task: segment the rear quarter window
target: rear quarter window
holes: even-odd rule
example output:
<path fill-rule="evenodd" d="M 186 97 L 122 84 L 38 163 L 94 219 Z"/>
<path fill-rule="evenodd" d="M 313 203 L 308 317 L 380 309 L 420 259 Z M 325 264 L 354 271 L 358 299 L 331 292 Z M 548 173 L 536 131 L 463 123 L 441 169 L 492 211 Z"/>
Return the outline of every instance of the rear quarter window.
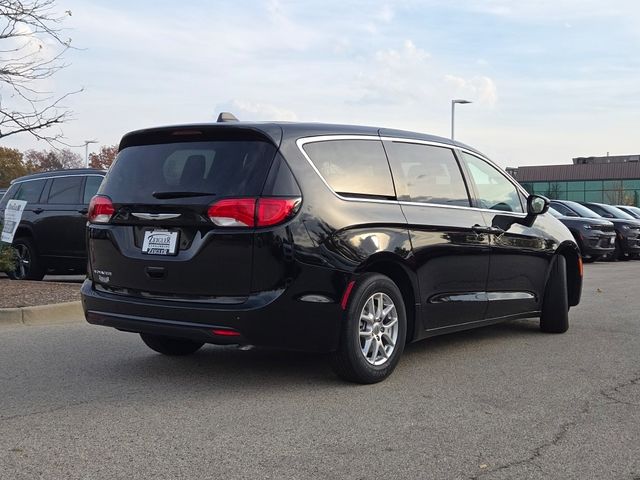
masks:
<path fill-rule="evenodd" d="M 20 186 L 20 184 L 12 184 L 8 189 L 3 195 L 1 199 L 0 197 L 0 201 L 3 205 L 11 199 L 13 199 L 18 190 Z"/>
<path fill-rule="evenodd" d="M 24 200 L 30 203 L 38 203 L 46 182 L 46 179 L 40 179 L 42 180 L 37 180 L 21 182 L 15 195 L 12 199 L 19 200 Z"/>
<path fill-rule="evenodd" d="M 327 140 L 303 144 L 303 149 L 313 164 L 333 191 L 339 194 L 349 196 L 369 196 L 389 198 L 395 198 L 395 192 L 388 163 L 381 141 L 371 140 Z"/>
<path fill-rule="evenodd" d="M 89 204 L 91 199 L 97 192 L 102 182 L 103 178 L 102 176 L 87 176 L 85 184 L 84 192 L 83 197 L 83 204 Z"/>

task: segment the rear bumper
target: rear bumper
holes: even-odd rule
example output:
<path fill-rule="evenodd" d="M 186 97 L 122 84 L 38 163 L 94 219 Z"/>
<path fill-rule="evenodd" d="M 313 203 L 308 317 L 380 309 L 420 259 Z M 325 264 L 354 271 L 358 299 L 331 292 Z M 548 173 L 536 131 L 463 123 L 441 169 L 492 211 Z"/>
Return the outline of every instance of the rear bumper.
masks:
<path fill-rule="evenodd" d="M 299 300 L 292 288 L 278 292 L 269 292 L 269 301 L 248 301 L 240 305 L 227 305 L 145 299 L 97 291 L 93 287 L 93 282 L 87 278 L 81 288 L 82 303 L 86 320 L 92 324 L 112 327 L 122 331 L 158 334 L 186 338 L 207 343 L 252 345 L 313 352 L 328 352 L 337 349 L 340 324 L 344 314 L 338 302 L 326 303 L 312 303 Z M 213 330 L 223 330 L 227 332 L 238 332 L 235 336 L 215 334 Z"/>

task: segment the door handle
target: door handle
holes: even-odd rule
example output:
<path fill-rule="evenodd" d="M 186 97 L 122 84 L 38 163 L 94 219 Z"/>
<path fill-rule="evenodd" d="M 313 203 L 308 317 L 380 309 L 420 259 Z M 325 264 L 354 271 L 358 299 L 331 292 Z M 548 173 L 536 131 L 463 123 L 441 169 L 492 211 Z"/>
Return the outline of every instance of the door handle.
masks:
<path fill-rule="evenodd" d="M 493 233 L 492 228 L 492 227 L 483 226 L 478 224 L 474 224 L 471 228 L 473 232 L 480 234 L 486 234 Z"/>
<path fill-rule="evenodd" d="M 83 214 L 81 215 L 86 215 L 88 212 L 88 208 L 83 208 L 79 210 L 78 209 L 78 213 Z"/>
<path fill-rule="evenodd" d="M 494 234 L 499 235 L 504 233 L 505 231 L 501 228 L 497 227 L 483 226 L 478 224 L 474 224 L 471 228 L 473 232 L 481 234 Z"/>
<path fill-rule="evenodd" d="M 44 210 L 45 209 L 39 207 L 35 209 L 34 208 L 33 213 L 38 214 L 42 213 Z"/>

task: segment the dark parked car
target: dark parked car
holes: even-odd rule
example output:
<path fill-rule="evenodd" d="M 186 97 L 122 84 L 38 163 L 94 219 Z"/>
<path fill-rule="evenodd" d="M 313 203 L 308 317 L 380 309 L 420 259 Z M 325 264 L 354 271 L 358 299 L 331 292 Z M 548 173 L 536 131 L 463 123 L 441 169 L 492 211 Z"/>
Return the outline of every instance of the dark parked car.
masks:
<path fill-rule="evenodd" d="M 640 236 L 639 223 L 633 220 L 613 218 L 609 212 L 606 218 L 596 211 L 578 202 L 563 200 L 552 200 L 550 205 L 554 208 L 562 212 L 562 209 L 568 210 L 584 218 L 591 218 L 610 221 L 614 224 L 616 235 L 615 252 L 607 257 L 609 260 L 626 260 L 638 251 L 638 243 Z"/>
<path fill-rule="evenodd" d="M 640 221 L 636 219 L 632 216 L 613 206 L 599 203 L 579 202 L 584 206 L 614 223 L 617 232 L 616 253 L 617 258 L 623 260 L 637 257 L 640 253 Z"/>
<path fill-rule="evenodd" d="M 630 215 L 634 218 L 636 219 L 640 219 L 640 208 L 634 206 L 622 205 L 618 205 L 617 208 Z"/>
<path fill-rule="evenodd" d="M 608 221 L 603 218 L 587 218 L 581 217 L 564 205 L 559 204 L 552 202 L 553 207 L 550 207 L 549 212 L 561 221 L 570 231 L 573 235 L 580 249 L 584 262 L 591 262 L 613 253 L 615 249 L 615 241 L 616 235 L 613 223 Z"/>
<path fill-rule="evenodd" d="M 0 202 L 0 221 L 9 200 L 23 200 L 27 202 L 13 242 L 19 257 L 15 272 L 9 272 L 10 277 L 16 279 L 41 280 L 46 273 L 66 274 L 71 273 L 85 273 L 87 264 L 86 241 L 85 232 L 89 202 L 98 189 L 105 175 L 105 171 L 92 169 L 69 169 L 35 174 L 21 177 L 13 181 L 9 189 Z"/>
<path fill-rule="evenodd" d="M 380 381 L 393 371 L 406 343 L 441 334 L 523 317 L 540 317 L 541 331 L 561 333 L 568 329 L 568 309 L 580 301 L 583 272 L 578 247 L 568 229 L 548 213 L 548 199 L 528 194 L 508 175 L 475 150 L 443 138 L 408 132 L 364 127 L 314 124 L 234 122 L 157 128 L 132 132 L 122 138 L 118 155 L 90 208 L 88 233 L 90 273 L 81 290 L 87 322 L 139 333 L 149 348 L 167 355 L 192 354 L 205 343 L 251 345 L 330 353 L 335 371 L 345 379 L 365 383 Z"/>

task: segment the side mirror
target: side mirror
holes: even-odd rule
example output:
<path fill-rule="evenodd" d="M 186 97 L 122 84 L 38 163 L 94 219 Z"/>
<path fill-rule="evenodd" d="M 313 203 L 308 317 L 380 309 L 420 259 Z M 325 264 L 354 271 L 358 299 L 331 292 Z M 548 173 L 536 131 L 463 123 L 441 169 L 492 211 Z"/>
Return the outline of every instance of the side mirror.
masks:
<path fill-rule="evenodd" d="M 537 195 L 530 195 L 527 200 L 527 214 L 535 216 L 540 215 L 545 213 L 549 210 L 550 203 L 549 199 L 543 196 Z"/>
<path fill-rule="evenodd" d="M 492 221 L 492 227 L 496 227 L 506 231 L 514 224 L 520 224 L 530 228 L 533 224 L 537 216 L 546 213 L 550 207 L 550 200 L 544 196 L 536 195 L 530 195 L 527 199 L 527 213 L 526 217 L 522 219 L 508 215 L 495 215 Z"/>

